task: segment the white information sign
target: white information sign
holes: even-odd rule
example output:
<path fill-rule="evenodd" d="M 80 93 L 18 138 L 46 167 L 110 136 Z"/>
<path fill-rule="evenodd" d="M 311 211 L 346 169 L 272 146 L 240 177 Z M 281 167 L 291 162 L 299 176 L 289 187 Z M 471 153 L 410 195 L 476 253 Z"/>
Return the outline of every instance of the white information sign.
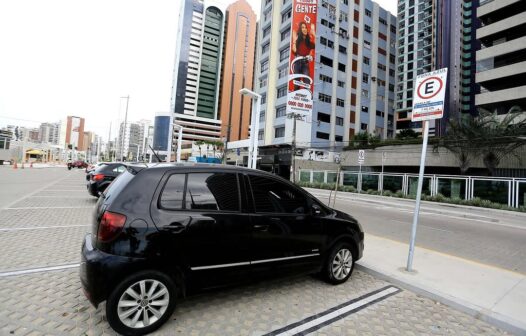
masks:
<path fill-rule="evenodd" d="M 417 76 L 415 86 L 416 88 L 414 92 L 413 99 L 412 122 L 436 119 L 442 118 L 443 114 L 445 96 L 447 75 L 447 68 L 443 68 L 438 70 L 422 74 Z"/>
<path fill-rule="evenodd" d="M 358 162 L 360 165 L 364 163 L 365 159 L 365 151 L 363 150 L 359 150 L 358 155 Z"/>

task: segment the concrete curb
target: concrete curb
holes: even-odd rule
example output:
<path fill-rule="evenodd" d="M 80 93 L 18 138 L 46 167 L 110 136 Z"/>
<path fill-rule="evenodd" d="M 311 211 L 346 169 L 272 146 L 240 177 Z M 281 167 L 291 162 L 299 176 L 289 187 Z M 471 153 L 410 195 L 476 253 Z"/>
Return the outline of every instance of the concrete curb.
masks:
<path fill-rule="evenodd" d="M 503 330 L 519 336 L 526 336 L 526 325 L 510 318 L 483 308 L 447 294 L 436 290 L 413 284 L 409 282 L 387 274 L 377 270 L 372 267 L 363 265 L 357 262 L 355 268 L 359 270 L 386 281 L 390 282 L 404 289 L 411 291 L 415 293 L 451 307 L 467 314 L 471 316 L 491 324 Z"/>

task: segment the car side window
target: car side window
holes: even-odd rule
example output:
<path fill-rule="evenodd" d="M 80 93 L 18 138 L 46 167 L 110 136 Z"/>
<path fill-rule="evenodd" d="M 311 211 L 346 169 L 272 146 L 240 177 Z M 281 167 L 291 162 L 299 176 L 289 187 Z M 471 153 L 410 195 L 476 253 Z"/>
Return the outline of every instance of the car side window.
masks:
<path fill-rule="evenodd" d="M 292 187 L 273 179 L 264 177 L 251 175 L 249 177 L 252 190 L 254 197 L 255 208 L 256 212 L 265 213 L 286 213 L 303 214 L 307 212 L 307 201 L 303 194 L 296 190 Z"/>
<path fill-rule="evenodd" d="M 122 173 L 125 171 L 126 171 L 126 167 L 124 166 L 119 166 L 115 168 L 114 167 L 113 172 Z"/>
<path fill-rule="evenodd" d="M 160 200 L 160 205 L 162 208 L 174 210 L 179 210 L 183 208 L 183 204 L 185 184 L 186 174 L 172 174 L 169 178 L 163 190 Z"/>
<path fill-rule="evenodd" d="M 237 175 L 232 173 L 190 173 L 188 176 L 185 198 L 185 205 L 186 209 L 197 210 L 195 209 L 234 211 L 239 211 L 239 193 Z"/>

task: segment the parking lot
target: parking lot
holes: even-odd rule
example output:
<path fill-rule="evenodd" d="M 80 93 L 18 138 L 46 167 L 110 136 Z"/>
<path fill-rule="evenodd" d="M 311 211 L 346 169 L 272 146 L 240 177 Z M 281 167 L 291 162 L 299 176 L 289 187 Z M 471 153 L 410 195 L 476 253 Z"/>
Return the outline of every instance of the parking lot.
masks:
<path fill-rule="evenodd" d="M 451 308 L 398 287 L 360 271 L 356 271 L 350 281 L 340 286 L 331 286 L 311 276 L 280 279 L 198 293 L 179 301 L 175 313 L 155 335 L 291 335 L 312 333 L 318 335 L 501 335 L 505 333 L 486 323 Z M 82 292 L 78 275 L 81 242 L 85 234 L 90 231 L 91 212 L 96 200 L 87 194 L 83 169 L 68 171 L 64 168 L 14 170 L 0 167 L 0 186 L 13 186 L 8 181 L 33 179 L 34 187 L 23 195 L 16 195 L 9 201 L 10 192 L 1 192 L 0 231 L 0 335 L 91 335 L 114 334 L 105 320 L 103 304 L 96 309 L 90 305 Z"/>

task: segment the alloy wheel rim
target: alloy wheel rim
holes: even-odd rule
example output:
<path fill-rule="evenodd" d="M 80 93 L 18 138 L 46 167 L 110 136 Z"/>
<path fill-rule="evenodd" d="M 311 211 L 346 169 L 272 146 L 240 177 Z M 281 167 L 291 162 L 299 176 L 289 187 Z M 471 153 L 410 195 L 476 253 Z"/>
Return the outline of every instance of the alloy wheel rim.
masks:
<path fill-rule="evenodd" d="M 165 313 L 169 305 L 170 299 L 169 293 L 167 287 L 162 283 L 156 280 L 150 279 L 145 279 L 137 282 L 128 287 L 120 297 L 117 308 L 117 313 L 121 322 L 128 327 L 133 328 L 142 328 L 147 327 L 158 321 Z"/>
<path fill-rule="evenodd" d="M 349 249 L 344 248 L 339 250 L 334 257 L 331 264 L 332 274 L 336 280 L 342 280 L 346 278 L 349 274 L 351 270 L 352 266 L 352 254 Z"/>

